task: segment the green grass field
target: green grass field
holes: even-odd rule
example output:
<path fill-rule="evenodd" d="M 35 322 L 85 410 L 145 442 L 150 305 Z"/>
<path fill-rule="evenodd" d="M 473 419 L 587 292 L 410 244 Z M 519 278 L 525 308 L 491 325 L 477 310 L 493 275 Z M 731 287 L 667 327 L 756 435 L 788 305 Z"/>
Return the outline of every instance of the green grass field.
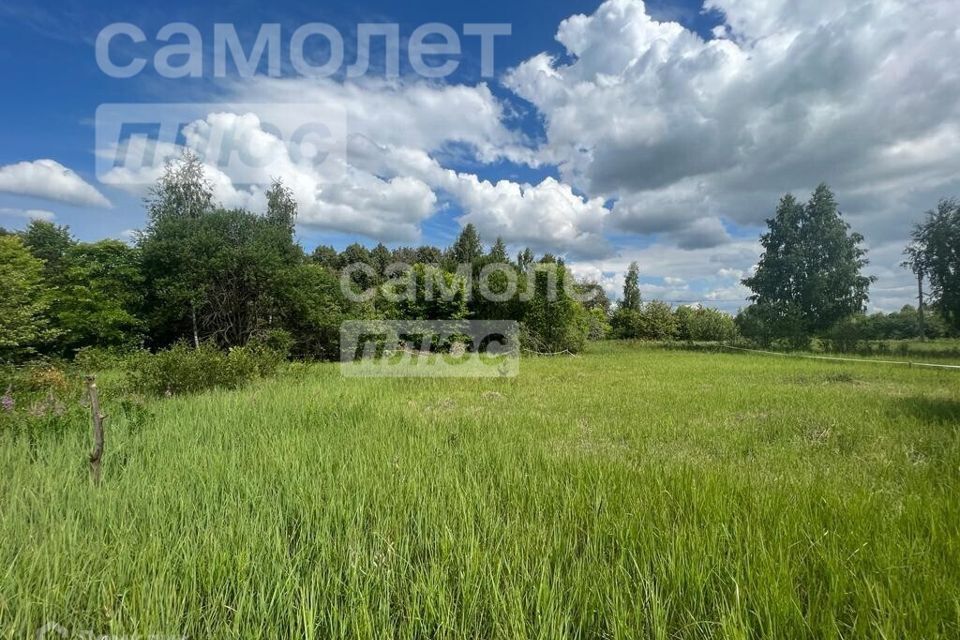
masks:
<path fill-rule="evenodd" d="M 90 486 L 85 459 L 90 437 L 86 429 L 31 444 L 21 438 L 0 440 L 0 630 L 10 637 L 30 637 L 47 621 L 100 634 L 153 634 L 211 638 L 299 637 L 454 638 L 822 638 L 957 638 L 960 630 L 960 372 L 677 351 L 604 343 L 580 358 L 524 359 L 516 379 L 342 379 L 336 365 L 291 366 L 283 375 L 239 390 L 156 401 L 147 420 L 133 420 L 111 402 L 109 383 L 103 389 L 109 419 L 103 485 Z"/>

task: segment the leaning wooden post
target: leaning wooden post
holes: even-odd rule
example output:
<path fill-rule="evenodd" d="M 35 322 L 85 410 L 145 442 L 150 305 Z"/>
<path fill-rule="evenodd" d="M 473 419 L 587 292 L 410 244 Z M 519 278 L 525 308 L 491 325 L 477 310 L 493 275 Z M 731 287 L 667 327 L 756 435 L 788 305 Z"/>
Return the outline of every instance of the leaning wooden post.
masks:
<path fill-rule="evenodd" d="M 90 401 L 93 426 L 93 435 L 94 445 L 89 457 L 91 468 L 91 475 L 95 484 L 99 484 L 101 472 L 101 462 L 104 449 L 104 441 L 103 422 L 106 417 L 101 413 L 95 376 L 87 376 L 86 380 Z"/>

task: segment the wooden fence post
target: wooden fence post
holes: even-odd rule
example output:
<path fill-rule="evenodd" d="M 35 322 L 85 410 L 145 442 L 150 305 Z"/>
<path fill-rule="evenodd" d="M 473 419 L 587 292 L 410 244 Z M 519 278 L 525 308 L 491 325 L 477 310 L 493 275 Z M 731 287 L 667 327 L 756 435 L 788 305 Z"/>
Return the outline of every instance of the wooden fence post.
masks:
<path fill-rule="evenodd" d="M 93 425 L 93 438 L 94 442 L 93 449 L 89 456 L 89 460 L 91 467 L 91 476 L 95 484 L 99 484 L 101 473 L 101 464 L 104 448 L 104 439 L 103 422 L 106 417 L 101 413 L 96 382 L 95 376 L 90 375 L 86 379 L 88 392 L 90 399 L 91 410 Z"/>

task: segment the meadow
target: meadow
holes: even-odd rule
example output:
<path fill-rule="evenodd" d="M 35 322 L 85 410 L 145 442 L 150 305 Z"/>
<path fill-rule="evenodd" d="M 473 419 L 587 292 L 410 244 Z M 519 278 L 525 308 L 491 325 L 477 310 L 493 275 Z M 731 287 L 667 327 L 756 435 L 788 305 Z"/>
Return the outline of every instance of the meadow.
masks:
<path fill-rule="evenodd" d="M 42 439 L 0 437 L 0 630 L 4 637 L 30 637 L 48 621 L 80 633 L 236 638 L 270 637 L 449 638 L 960 638 L 960 373 L 874 364 L 836 363 L 746 354 L 701 353 L 601 342 L 580 357 L 524 358 L 516 379 L 343 379 L 336 364 L 288 365 L 280 375 L 234 390 L 154 400 L 140 413 L 120 404 L 107 374 L 101 390 L 108 417 L 102 485 L 88 480 L 89 424 Z"/>

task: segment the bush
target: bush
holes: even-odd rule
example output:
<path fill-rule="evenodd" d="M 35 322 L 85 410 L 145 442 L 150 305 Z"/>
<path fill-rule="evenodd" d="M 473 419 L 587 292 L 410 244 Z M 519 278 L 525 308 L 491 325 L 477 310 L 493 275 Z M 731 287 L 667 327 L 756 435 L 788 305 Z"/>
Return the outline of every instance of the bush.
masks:
<path fill-rule="evenodd" d="M 89 412 L 76 400 L 82 396 L 82 386 L 80 378 L 49 362 L 38 361 L 20 369 L 6 368 L 0 373 L 0 434 L 24 435 L 33 446 L 41 437 L 58 436 L 70 430 L 85 428 L 85 417 Z"/>
<path fill-rule="evenodd" d="M 823 337 L 823 344 L 827 351 L 839 353 L 853 353 L 859 351 L 863 345 L 869 338 L 869 321 L 865 316 L 857 315 L 842 320 L 833 326 Z"/>
<path fill-rule="evenodd" d="M 265 359 L 271 354 L 276 361 L 277 366 L 284 360 L 290 357 L 295 341 L 293 336 L 289 331 L 282 329 L 273 329 L 266 332 L 261 335 L 255 336 L 247 343 L 246 348 L 259 353 Z"/>
<path fill-rule="evenodd" d="M 651 340 L 666 341 L 672 340 L 677 338 L 679 326 L 670 305 L 660 301 L 653 301 L 645 305 L 642 313 L 643 321 L 643 337 Z"/>
<path fill-rule="evenodd" d="M 146 395 L 159 396 L 170 394 L 195 393 L 214 388 L 233 389 L 255 378 L 272 374 L 284 359 L 282 355 L 265 347 L 255 345 L 233 348 L 225 353 L 208 342 L 195 349 L 179 342 L 172 348 L 152 354 L 143 351 L 128 359 L 126 371 L 128 385 L 132 391 Z"/>
<path fill-rule="evenodd" d="M 812 337 L 805 327 L 802 315 L 796 306 L 761 304 L 757 303 L 741 310 L 735 320 L 736 326 L 743 337 L 755 344 L 764 347 L 778 345 L 791 350 L 808 350 L 811 346 Z"/>
<path fill-rule="evenodd" d="M 611 319 L 612 331 L 614 337 L 621 339 L 636 339 L 666 341 L 677 339 L 679 332 L 679 324 L 669 304 L 659 301 L 653 301 L 643 306 L 642 310 L 621 308 L 616 311 Z"/>
<path fill-rule="evenodd" d="M 540 354 L 566 353 L 578 353 L 583 350 L 586 345 L 587 332 L 586 319 L 583 315 L 574 324 L 563 327 L 556 331 L 552 331 L 548 336 L 536 331 L 526 324 L 520 324 L 520 345 L 526 350 Z"/>
<path fill-rule="evenodd" d="M 74 358 L 74 363 L 79 370 L 85 373 L 93 373 L 106 370 L 123 368 L 125 362 L 132 352 L 127 349 L 115 347 L 97 347 L 89 346 L 78 349 Z"/>
<path fill-rule="evenodd" d="M 681 307 L 675 314 L 679 327 L 679 336 L 685 340 L 701 342 L 719 342 L 732 340 L 737 337 L 737 328 L 733 318 L 729 315 L 718 310 L 706 308 L 699 308 Z"/>
<path fill-rule="evenodd" d="M 639 339 L 643 337 L 644 331 L 644 319 L 641 311 L 621 308 L 613 313 L 611 320 L 612 334 L 619 339 Z"/>
<path fill-rule="evenodd" d="M 594 307 L 587 310 L 587 319 L 589 327 L 588 340 L 595 341 L 604 340 L 609 337 L 611 330 L 611 325 L 607 317 L 607 314 L 602 307 Z"/>

